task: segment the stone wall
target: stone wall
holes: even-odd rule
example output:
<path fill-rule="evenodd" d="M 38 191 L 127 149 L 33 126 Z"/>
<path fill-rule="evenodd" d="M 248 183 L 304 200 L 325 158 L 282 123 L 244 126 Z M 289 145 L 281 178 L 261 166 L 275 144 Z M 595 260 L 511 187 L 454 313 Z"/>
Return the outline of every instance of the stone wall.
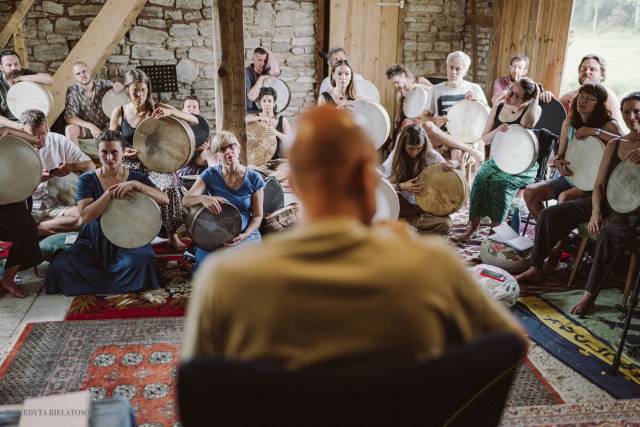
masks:
<path fill-rule="evenodd" d="M 472 64 L 469 74 L 471 77 L 475 66 L 477 69 L 477 81 L 485 90 L 485 92 L 492 90 L 492 82 L 487 85 L 488 70 L 490 42 L 492 35 L 492 28 L 478 25 L 476 34 L 477 52 L 478 56 L 477 64 Z M 476 0 L 476 13 L 480 16 L 493 16 L 494 4 L 494 0 Z M 464 50 L 469 56 L 473 58 L 472 53 L 472 33 L 472 27 L 466 24 L 464 32 Z M 471 3 L 467 2 L 467 16 L 471 16 L 472 12 Z"/>

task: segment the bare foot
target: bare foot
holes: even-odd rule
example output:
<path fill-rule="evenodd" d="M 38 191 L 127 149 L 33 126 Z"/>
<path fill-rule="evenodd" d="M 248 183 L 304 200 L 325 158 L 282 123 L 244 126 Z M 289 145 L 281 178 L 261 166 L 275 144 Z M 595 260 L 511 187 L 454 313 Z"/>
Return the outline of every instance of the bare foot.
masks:
<path fill-rule="evenodd" d="M 188 248 L 186 244 L 179 238 L 177 234 L 172 234 L 169 239 L 170 245 L 173 249 L 179 252 L 183 252 L 187 250 Z"/>
<path fill-rule="evenodd" d="M 585 291 L 583 295 L 579 301 L 570 309 L 570 313 L 576 315 L 583 317 L 591 310 L 594 304 L 596 297 L 597 296 L 587 291 Z"/>
<path fill-rule="evenodd" d="M 537 283 L 542 281 L 544 277 L 543 271 L 537 267 L 532 266 L 522 273 L 513 277 L 519 283 L 523 283 L 528 282 Z"/>
<path fill-rule="evenodd" d="M 25 298 L 26 294 L 21 291 L 17 286 L 13 280 L 9 280 L 7 281 L 3 281 L 1 284 L 1 289 L 4 291 L 8 292 L 14 296 L 16 298 Z"/>
<path fill-rule="evenodd" d="M 469 241 L 470 239 L 474 238 L 476 234 L 476 230 L 469 230 L 462 236 L 456 239 L 451 239 L 454 241 L 458 243 L 465 243 Z"/>

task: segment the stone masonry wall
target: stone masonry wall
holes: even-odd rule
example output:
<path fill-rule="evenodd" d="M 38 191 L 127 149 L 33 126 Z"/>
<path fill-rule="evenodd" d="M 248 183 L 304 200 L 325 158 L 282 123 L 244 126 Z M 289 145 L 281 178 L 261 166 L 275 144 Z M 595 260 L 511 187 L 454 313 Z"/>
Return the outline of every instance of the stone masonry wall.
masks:
<path fill-rule="evenodd" d="M 492 35 L 492 27 L 478 26 L 476 36 L 478 59 L 477 64 L 472 64 L 468 74 L 472 77 L 473 68 L 477 66 L 477 79 L 476 83 L 480 84 L 486 91 L 492 91 L 492 83 L 488 84 L 486 83 L 488 69 L 490 44 Z M 476 13 L 480 16 L 492 16 L 494 8 L 494 0 L 476 0 Z M 470 25 L 466 25 L 464 33 L 464 51 L 472 58 L 472 29 Z M 471 2 L 467 2 L 467 17 L 472 14 Z"/>

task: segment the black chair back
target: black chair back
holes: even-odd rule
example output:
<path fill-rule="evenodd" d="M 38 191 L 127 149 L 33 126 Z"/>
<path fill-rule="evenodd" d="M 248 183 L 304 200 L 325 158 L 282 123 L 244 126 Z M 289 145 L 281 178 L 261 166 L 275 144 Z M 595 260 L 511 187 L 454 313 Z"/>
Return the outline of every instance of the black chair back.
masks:
<path fill-rule="evenodd" d="M 268 368 L 258 364 L 238 362 L 213 358 L 198 358 L 180 366 L 178 376 L 178 397 L 181 420 L 185 427 L 241 425 L 354 425 L 495 426 L 499 421 L 515 370 L 525 352 L 525 346 L 521 339 L 510 333 L 497 333 L 479 339 L 433 360 L 380 369 L 356 368 L 348 370 L 323 367 L 296 371 Z"/>
<path fill-rule="evenodd" d="M 534 134 L 535 133 L 538 140 L 538 156 L 537 161 L 539 168 L 535 180 L 537 183 L 546 179 L 547 163 L 551 155 L 558 143 L 559 136 L 544 128 L 542 129 L 533 129 Z"/>

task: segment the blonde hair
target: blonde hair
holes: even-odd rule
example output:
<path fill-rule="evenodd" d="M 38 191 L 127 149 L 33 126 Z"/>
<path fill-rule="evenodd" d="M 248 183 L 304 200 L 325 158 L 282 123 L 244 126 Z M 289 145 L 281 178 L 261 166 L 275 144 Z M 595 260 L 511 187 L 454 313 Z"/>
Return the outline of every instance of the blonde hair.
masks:
<path fill-rule="evenodd" d="M 240 144 L 236 136 L 233 132 L 223 130 L 215 135 L 212 142 L 211 147 L 212 152 L 216 153 L 227 146 L 231 145 L 235 145 L 239 148 L 241 148 Z"/>

